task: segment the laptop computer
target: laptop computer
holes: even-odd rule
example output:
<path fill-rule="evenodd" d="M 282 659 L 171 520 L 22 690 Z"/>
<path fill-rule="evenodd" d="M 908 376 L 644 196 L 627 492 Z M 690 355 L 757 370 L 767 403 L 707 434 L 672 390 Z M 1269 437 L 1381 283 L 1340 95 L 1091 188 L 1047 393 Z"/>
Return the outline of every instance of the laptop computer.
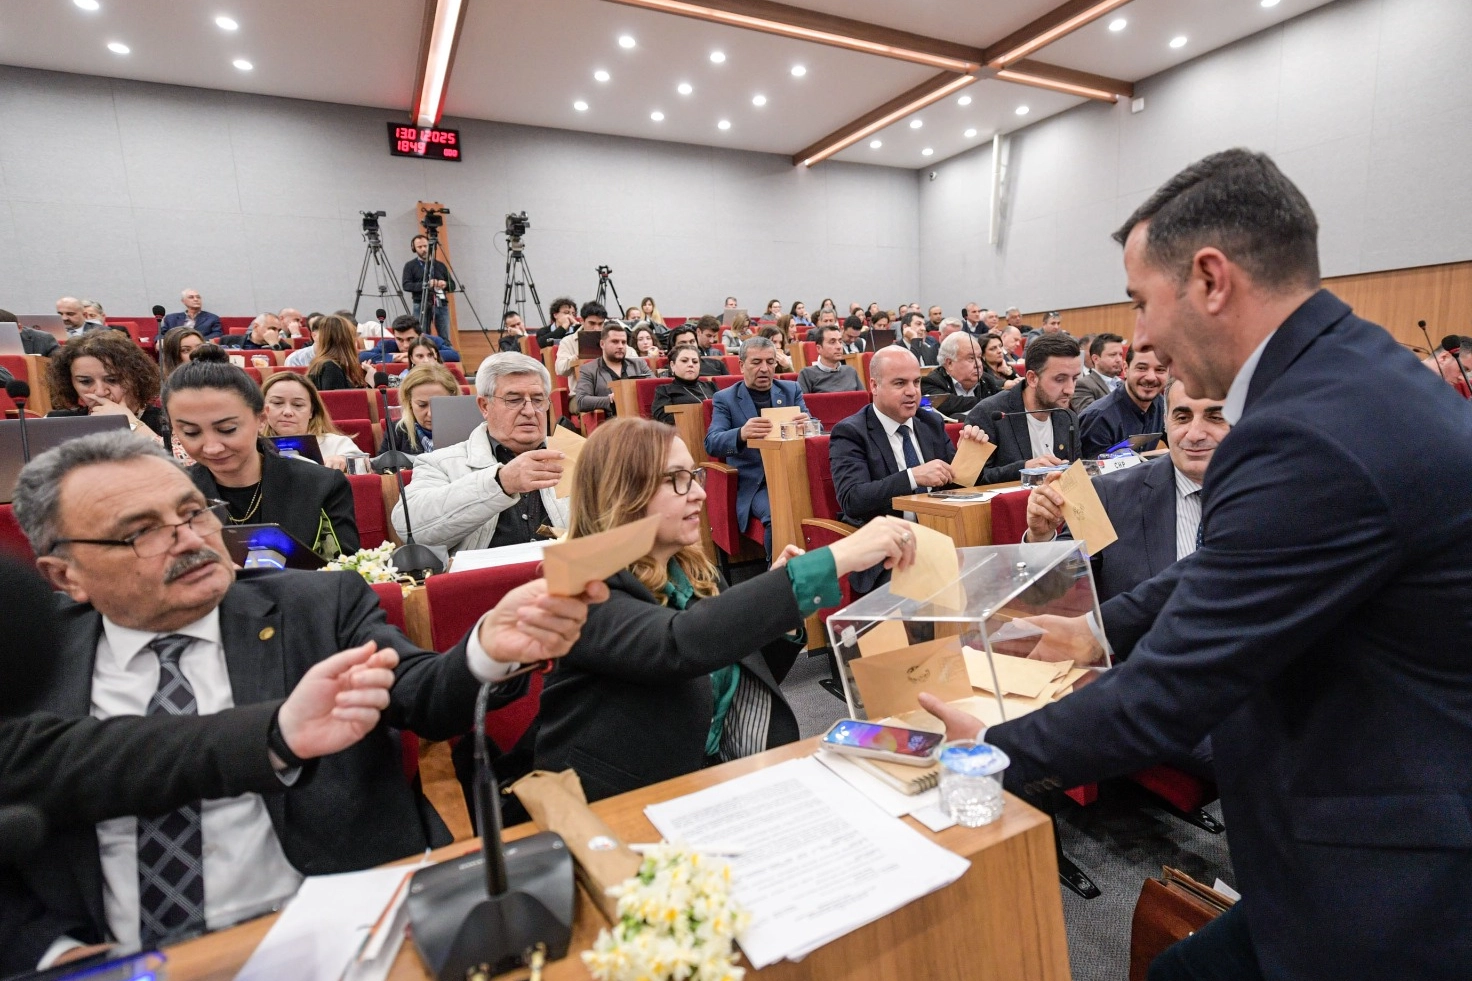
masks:
<path fill-rule="evenodd" d="M 894 328 L 871 329 L 869 333 L 873 340 L 872 350 L 877 351 L 897 343 L 898 331 Z"/>
<path fill-rule="evenodd" d="M 25 352 L 18 324 L 11 322 L 0 322 L 0 355 L 24 355 Z"/>
<path fill-rule="evenodd" d="M 31 459 L 69 440 L 99 432 L 127 429 L 127 419 L 120 415 L 97 415 L 93 416 L 67 416 L 28 420 L 25 424 Z M 0 503 L 8 503 L 12 501 L 19 474 L 24 465 L 19 420 L 0 420 Z"/>
<path fill-rule="evenodd" d="M 275 445 L 281 456 L 295 456 L 307 459 L 320 465 L 324 463 L 318 438 L 312 434 L 302 436 L 284 436 L 268 437 L 269 441 Z"/>
<path fill-rule="evenodd" d="M 221 529 L 222 538 L 232 562 L 243 569 L 276 571 L 284 569 L 315 570 L 324 567 L 327 563 L 307 545 L 294 537 L 278 524 L 227 525 Z"/>
<path fill-rule="evenodd" d="M 601 332 L 581 330 L 578 333 L 578 359 L 590 360 L 602 357 L 601 344 Z"/>
<path fill-rule="evenodd" d="M 464 442 L 477 427 L 485 423 L 474 395 L 438 396 L 431 399 L 434 446 L 438 449 Z"/>

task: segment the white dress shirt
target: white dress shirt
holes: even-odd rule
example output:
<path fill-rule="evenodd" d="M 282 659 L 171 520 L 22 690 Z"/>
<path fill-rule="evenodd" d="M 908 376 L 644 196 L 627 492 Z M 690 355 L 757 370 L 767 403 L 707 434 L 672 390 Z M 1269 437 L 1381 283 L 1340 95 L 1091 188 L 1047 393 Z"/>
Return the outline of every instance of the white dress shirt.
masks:
<path fill-rule="evenodd" d="M 1054 432 L 1051 413 L 1046 414 L 1040 422 L 1033 414 L 1029 413 L 1026 417 L 1033 457 L 1039 457 L 1053 454 L 1053 438 Z"/>
<path fill-rule="evenodd" d="M 285 360 L 285 365 L 293 367 L 308 367 L 316 356 L 315 343 L 307 345 L 288 354 Z"/>
<path fill-rule="evenodd" d="M 1197 536 L 1202 516 L 1201 485 L 1185 475 L 1173 466 L 1176 492 L 1176 557 L 1178 561 L 1192 554 L 1197 549 Z"/>
<path fill-rule="evenodd" d="M 898 468 L 897 472 L 907 472 L 911 491 L 917 490 L 918 486 L 912 470 L 906 467 L 902 438 L 898 433 L 899 427 L 903 425 L 909 426 L 912 445 L 917 456 L 922 462 L 926 461 L 912 420 L 908 423 L 895 420 L 876 409 L 875 413 L 888 438 L 891 449 Z"/>
<path fill-rule="evenodd" d="M 1244 363 L 1231 384 L 1223 404 L 1223 416 L 1232 427 L 1237 425 L 1245 409 L 1245 403 L 1253 376 L 1266 347 L 1276 332 L 1266 336 Z"/>

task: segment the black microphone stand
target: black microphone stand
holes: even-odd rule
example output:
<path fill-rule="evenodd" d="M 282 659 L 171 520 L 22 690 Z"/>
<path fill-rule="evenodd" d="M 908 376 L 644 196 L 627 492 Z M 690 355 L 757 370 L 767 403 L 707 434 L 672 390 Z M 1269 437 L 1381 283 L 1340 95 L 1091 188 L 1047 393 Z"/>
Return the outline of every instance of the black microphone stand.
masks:
<path fill-rule="evenodd" d="M 23 465 L 30 462 L 31 456 L 28 439 L 26 416 L 26 408 L 30 394 L 29 384 L 17 380 L 9 383 L 6 387 L 6 392 L 17 407 L 20 437 L 23 459 Z"/>
<path fill-rule="evenodd" d="M 412 469 L 412 463 L 403 452 L 391 450 L 379 455 L 376 468 L 381 472 L 392 470 L 395 476 L 405 523 L 405 543 L 393 553 L 391 560 L 394 567 L 418 580 L 443 572 L 444 564 L 430 548 L 415 542 L 403 475 L 403 469 Z M 390 430 L 391 416 L 385 387 L 379 386 L 379 392 L 386 437 Z"/>

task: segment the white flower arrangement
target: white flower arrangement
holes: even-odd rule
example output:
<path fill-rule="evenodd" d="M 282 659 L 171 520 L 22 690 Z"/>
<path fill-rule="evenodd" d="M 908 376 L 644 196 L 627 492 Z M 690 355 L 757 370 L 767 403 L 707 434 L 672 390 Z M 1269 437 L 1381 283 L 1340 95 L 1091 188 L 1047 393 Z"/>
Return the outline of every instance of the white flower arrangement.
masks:
<path fill-rule="evenodd" d="M 749 924 L 749 914 L 735 903 L 731 893 L 730 865 L 677 844 L 664 844 L 648 851 L 637 875 L 608 891 L 618 898 L 619 923 L 601 932 L 593 948 L 581 956 L 596 981 L 741 981 L 746 971 L 733 963 L 741 955 L 734 949 L 735 937 Z"/>
<path fill-rule="evenodd" d="M 352 555 L 342 556 L 324 566 L 322 571 L 350 571 L 357 572 L 369 583 L 406 582 L 407 578 L 392 564 L 392 555 L 396 547 L 392 542 L 386 542 L 376 548 L 368 549 L 361 549 Z"/>

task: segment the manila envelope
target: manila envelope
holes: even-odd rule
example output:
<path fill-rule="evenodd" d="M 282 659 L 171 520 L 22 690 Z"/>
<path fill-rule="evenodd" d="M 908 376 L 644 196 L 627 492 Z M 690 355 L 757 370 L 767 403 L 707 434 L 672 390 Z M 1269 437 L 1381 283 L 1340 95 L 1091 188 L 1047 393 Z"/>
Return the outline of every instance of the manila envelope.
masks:
<path fill-rule="evenodd" d="M 542 555 L 543 575 L 547 581 L 550 595 L 573 596 L 581 594 L 586 583 L 607 578 L 650 552 L 654 544 L 658 525 L 662 519 L 656 514 L 638 521 L 590 536 L 572 539 L 547 546 Z"/>
<path fill-rule="evenodd" d="M 951 637 L 851 660 L 849 664 L 868 718 L 880 718 L 909 711 L 918 707 L 917 696 L 924 691 L 947 701 L 964 698 L 971 694 L 971 687 L 958 638 Z"/>
<path fill-rule="evenodd" d="M 1090 556 L 1095 555 L 1117 540 L 1118 536 L 1087 473 L 1082 461 L 1076 461 L 1057 482 L 1056 487 L 1065 500 L 1064 516 L 1071 535 L 1074 539 L 1083 543 L 1086 551 Z"/>
<path fill-rule="evenodd" d="M 890 586 L 891 594 L 919 601 L 929 601 L 941 608 L 956 611 L 964 610 L 964 592 L 959 581 L 959 560 L 954 541 L 944 533 L 913 523 L 910 528 L 915 537 L 916 555 L 914 563 L 907 569 L 894 571 Z"/>
<path fill-rule="evenodd" d="M 761 409 L 761 417 L 771 419 L 779 435 L 780 427 L 783 423 L 791 421 L 804 414 L 802 408 L 798 406 L 775 406 Z"/>
<path fill-rule="evenodd" d="M 961 487 L 970 487 L 977 486 L 982 471 L 986 463 L 996 450 L 996 444 L 989 442 L 983 443 L 975 440 L 963 438 L 959 441 L 959 445 L 951 463 L 955 483 Z"/>
<path fill-rule="evenodd" d="M 555 488 L 555 496 L 559 498 L 569 498 L 571 493 L 577 461 L 586 441 L 585 437 L 562 426 L 554 426 L 552 434 L 547 441 L 546 448 L 563 452 L 566 456 L 561 477 Z"/>
<path fill-rule="evenodd" d="M 899 620 L 878 621 L 858 638 L 858 646 L 861 657 L 868 657 L 909 646 L 909 640 L 904 621 Z"/>
<path fill-rule="evenodd" d="M 989 666 L 986 652 L 967 647 L 964 652 L 971 686 L 991 692 L 999 685 L 1004 695 L 1018 695 L 1027 698 L 1036 698 L 1055 689 L 1057 681 L 1067 673 L 1068 662 L 1037 661 L 999 653 L 993 657 Z M 992 674 L 993 668 L 996 674 L 995 683 Z"/>

